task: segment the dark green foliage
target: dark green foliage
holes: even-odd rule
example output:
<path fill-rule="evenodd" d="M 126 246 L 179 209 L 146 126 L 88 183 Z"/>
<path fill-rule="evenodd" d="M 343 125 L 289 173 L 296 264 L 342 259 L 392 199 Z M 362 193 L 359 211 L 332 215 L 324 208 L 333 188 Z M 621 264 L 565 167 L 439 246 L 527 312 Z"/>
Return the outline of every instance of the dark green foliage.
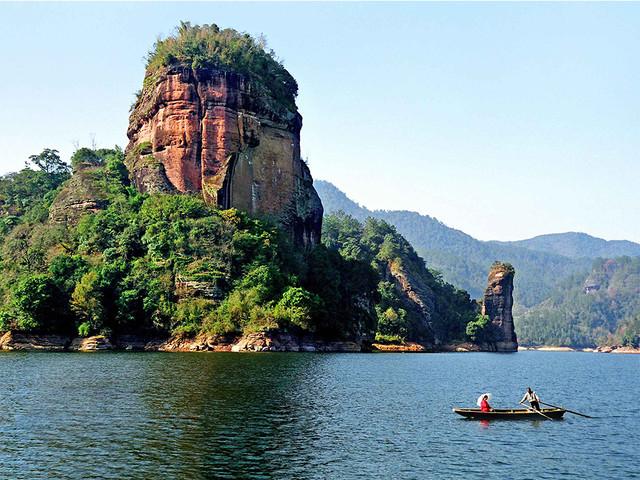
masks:
<path fill-rule="evenodd" d="M 470 340 L 476 343 L 492 343 L 500 341 L 503 339 L 503 332 L 492 323 L 487 315 L 478 314 L 475 319 L 467 324 L 466 329 L 466 334 Z"/>
<path fill-rule="evenodd" d="M 32 330 L 40 330 L 45 326 L 50 316 L 56 312 L 56 289 L 50 277 L 44 274 L 26 275 L 16 284 L 12 287 L 11 292 L 12 298 L 11 307 L 15 315 L 15 327 L 19 329 Z"/>
<path fill-rule="evenodd" d="M 463 337 L 466 323 L 474 316 L 475 305 L 466 294 L 445 283 L 438 275 L 428 271 L 411 246 L 387 223 L 371 219 L 362 224 L 343 214 L 327 218 L 323 244 L 309 250 L 297 249 L 275 225 L 234 210 L 221 211 L 205 203 L 200 195 L 142 195 L 129 185 L 122 149 L 82 149 L 73 154 L 74 177 L 62 186 L 49 152 L 38 160 L 47 171 L 26 170 L 2 183 L 10 205 L 20 205 L 0 247 L 3 276 L 0 280 L 0 329 L 87 335 L 153 334 L 194 335 L 201 332 L 224 336 L 275 329 L 336 339 L 373 339 L 374 334 L 387 341 L 450 339 Z M 101 200 L 101 209 L 70 222 L 49 221 L 49 207 L 64 208 L 66 199 Z M 430 309 L 427 321 L 412 309 L 390 273 L 396 270 L 413 282 L 427 300 Z M 44 192 L 46 201 L 35 201 L 36 192 Z"/>
<path fill-rule="evenodd" d="M 380 301 L 376 306 L 376 311 L 378 319 L 378 327 L 376 337 L 378 339 L 388 340 L 391 338 L 396 339 L 405 340 L 409 334 L 407 319 L 407 311 L 403 308 L 403 304 L 399 297 L 398 291 L 392 282 L 382 281 L 378 285 L 378 291 L 380 295 Z"/>
<path fill-rule="evenodd" d="M 545 345 L 560 345 L 584 347 L 607 344 L 633 343 L 640 333 L 640 258 L 622 257 L 614 259 L 602 259 L 595 261 L 591 273 L 576 274 L 566 280 L 548 300 L 516 317 L 516 325 L 519 341 L 524 344 Z"/>
<path fill-rule="evenodd" d="M 0 291 L 4 306 L 0 312 L 0 329 L 87 335 L 98 334 L 118 335 L 126 333 L 192 335 L 202 331 L 222 335 L 277 328 L 314 333 L 329 338 L 350 338 L 375 329 L 372 301 L 377 283 L 369 265 L 352 259 L 348 260 L 321 245 L 309 252 L 299 252 L 277 227 L 234 210 L 221 211 L 206 204 L 199 195 L 141 195 L 127 184 L 122 150 L 111 150 L 82 149 L 73 154 L 74 177 L 57 195 L 75 197 L 74 188 L 83 188 L 81 199 L 97 195 L 105 200 L 103 210 L 83 215 L 75 225 L 50 223 L 46 204 L 42 214 L 32 214 L 42 206 L 36 201 L 26 208 L 2 243 L 2 262 L 4 277 L 0 279 Z M 22 193 L 35 171 L 10 184 Z"/>
<path fill-rule="evenodd" d="M 75 170 L 79 167 L 84 165 L 93 166 L 101 166 L 104 164 L 104 160 L 102 156 L 95 150 L 84 147 L 79 149 L 72 155 L 71 160 L 71 164 L 73 169 Z"/>
<path fill-rule="evenodd" d="M 212 300 L 201 298 L 188 298 L 179 301 L 175 309 L 174 320 L 176 325 L 172 330 L 175 335 L 194 336 L 202 330 L 203 320 L 208 319 L 213 311 L 215 305 Z M 214 332 L 217 333 L 225 333 L 223 332 Z"/>
<path fill-rule="evenodd" d="M 39 170 L 43 172 L 50 177 L 57 180 L 58 183 L 67 178 L 70 172 L 69 165 L 60 159 L 58 150 L 45 148 L 40 154 L 29 156 L 29 162 L 39 168 Z"/>
<path fill-rule="evenodd" d="M 617 338 L 619 338 L 621 344 L 624 346 L 636 348 L 640 348 L 640 314 L 638 314 L 633 317 L 623 322 L 618 326 L 617 333 Z"/>
<path fill-rule="evenodd" d="M 476 304 L 470 298 L 467 292 L 461 291 L 443 281 L 439 275 L 428 270 L 423 261 L 416 253 L 408 242 L 390 225 L 383 221 L 369 218 L 362 224 L 349 215 L 339 212 L 324 218 L 323 242 L 328 248 L 338 251 L 345 260 L 356 262 L 373 270 L 376 278 L 378 294 L 375 307 L 378 327 L 377 337 L 384 339 L 397 338 L 418 341 L 446 341 L 463 338 L 466 324 L 475 316 Z M 426 322 L 422 313 L 416 310 L 416 306 L 408 302 L 405 295 L 394 281 L 392 273 L 407 280 L 426 303 L 430 304 L 430 321 Z"/>
<path fill-rule="evenodd" d="M 320 317 L 317 330 L 321 332 L 342 331 L 344 337 L 363 336 L 373 336 L 376 328 L 376 319 L 373 309 L 374 302 L 377 296 L 376 289 L 378 278 L 376 273 L 365 260 L 353 258 L 344 258 L 338 250 L 319 245 L 307 256 L 307 271 L 302 286 L 312 292 L 317 293 L 324 303 L 320 312 Z M 345 325 L 344 318 L 353 319 Z"/>
<path fill-rule="evenodd" d="M 28 166 L 19 172 L 11 173 L 0 177 L 0 234 L 6 234 L 14 227 L 23 221 L 23 216 L 30 215 L 28 220 L 41 221 L 47 215 L 49 206 L 55 195 L 55 191 L 63 182 L 69 178 L 70 170 L 69 166 L 61 160 L 56 150 L 46 149 L 39 154 L 30 156 L 30 162 L 38 168 L 34 170 Z"/>
<path fill-rule="evenodd" d="M 0 329 L 6 330 L 10 329 L 48 333 L 68 333 L 68 320 L 70 313 L 65 302 L 65 294 L 56 283 L 52 275 L 41 273 L 30 274 L 25 273 L 10 285 L 6 285 L 3 309 L 0 312 Z"/>
<path fill-rule="evenodd" d="M 73 291 L 75 285 L 88 270 L 90 266 L 85 259 L 79 255 L 75 255 L 71 256 L 66 254 L 61 254 L 51 259 L 48 267 L 48 271 L 51 276 L 52 280 L 60 290 L 62 292 L 69 294 Z"/>
<path fill-rule="evenodd" d="M 296 110 L 295 103 L 298 87 L 296 81 L 277 59 L 273 51 L 266 49 L 266 43 L 263 38 L 256 40 L 248 34 L 238 32 L 232 29 L 220 29 L 216 24 L 197 26 L 193 26 L 187 22 L 182 22 L 174 35 L 157 41 L 153 50 L 148 55 L 147 78 L 151 79 L 160 67 L 183 65 L 196 69 L 211 68 L 236 72 L 246 75 L 257 89 L 263 89 L 273 98 L 292 111 Z"/>
<path fill-rule="evenodd" d="M 316 326 L 314 320 L 315 313 L 322 310 L 323 302 L 319 296 L 308 291 L 300 287 L 288 287 L 284 292 L 281 298 L 275 306 L 274 313 L 276 319 L 281 320 L 298 327 L 304 330 L 313 332 Z"/>

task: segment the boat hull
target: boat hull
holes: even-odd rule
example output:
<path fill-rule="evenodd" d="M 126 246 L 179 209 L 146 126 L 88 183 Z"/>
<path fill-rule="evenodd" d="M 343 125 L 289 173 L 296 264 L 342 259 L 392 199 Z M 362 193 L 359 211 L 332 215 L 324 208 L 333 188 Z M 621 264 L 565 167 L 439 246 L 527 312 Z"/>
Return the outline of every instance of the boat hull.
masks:
<path fill-rule="evenodd" d="M 541 410 L 544 416 L 534 411 L 526 409 L 495 409 L 489 412 L 483 412 L 477 408 L 453 408 L 454 412 L 468 419 L 477 420 L 492 420 L 496 419 L 505 420 L 544 420 L 548 418 L 556 420 L 562 419 L 565 412 L 563 409 L 551 408 Z"/>

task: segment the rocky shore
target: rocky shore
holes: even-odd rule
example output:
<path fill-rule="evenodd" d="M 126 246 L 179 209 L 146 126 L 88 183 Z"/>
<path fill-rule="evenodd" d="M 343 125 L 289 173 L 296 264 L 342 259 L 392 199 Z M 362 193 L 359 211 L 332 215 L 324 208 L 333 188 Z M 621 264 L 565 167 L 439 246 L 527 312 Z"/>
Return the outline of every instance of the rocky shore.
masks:
<path fill-rule="evenodd" d="M 55 335 L 34 335 L 15 332 L 6 332 L 0 336 L 0 350 L 11 351 L 106 351 L 110 350 L 133 351 L 154 351 L 177 352 L 212 351 L 251 352 L 358 352 L 370 350 L 360 343 L 347 341 L 328 341 L 282 333 L 253 333 L 238 337 L 222 337 L 202 334 L 194 337 L 149 338 L 130 335 L 111 339 L 104 336 L 80 337 L 74 338 Z"/>
<path fill-rule="evenodd" d="M 373 343 L 371 347 L 371 351 L 378 352 L 401 352 L 426 353 L 466 352 L 495 351 L 495 349 L 487 348 L 468 342 L 456 342 L 447 344 L 433 345 L 425 345 L 413 342 L 407 342 L 403 344 L 383 344 Z"/>
<path fill-rule="evenodd" d="M 195 337 L 176 336 L 168 338 L 151 338 L 132 335 L 121 336 L 113 339 L 103 336 L 79 337 L 74 338 L 56 335 L 35 335 L 9 331 L 0 335 L 0 351 L 62 351 L 83 352 L 116 350 L 121 351 L 200 352 L 210 351 L 243 352 L 401 352 L 419 353 L 494 351 L 468 342 L 459 342 L 435 346 L 409 342 L 402 344 L 369 344 L 360 342 L 335 340 L 331 341 L 316 339 L 308 336 L 303 337 L 281 332 L 257 332 L 238 337 L 224 337 L 201 334 Z"/>
<path fill-rule="evenodd" d="M 606 353 L 627 354 L 640 354 L 640 348 L 629 347 L 625 346 L 603 346 L 595 349 L 583 349 L 583 351 L 592 351 L 598 353 Z"/>
<path fill-rule="evenodd" d="M 317 339 L 307 336 L 302 337 L 282 332 L 257 332 L 238 337 L 224 337 L 201 334 L 195 337 L 185 337 L 153 338 L 130 335 L 121 336 L 113 339 L 103 336 L 79 337 L 74 338 L 57 335 L 36 335 L 10 331 L 0 334 L 0 351 L 68 351 L 83 352 L 116 350 L 123 351 L 198 352 L 210 351 L 243 352 L 390 352 L 424 353 L 496 351 L 488 345 L 478 345 L 468 342 L 458 342 L 434 346 L 410 342 L 402 344 L 369 344 L 351 341 L 330 341 Z M 607 346 L 581 349 L 562 346 L 519 346 L 518 351 L 588 352 L 599 353 L 630 354 L 640 354 L 640 348 L 620 346 Z"/>
<path fill-rule="evenodd" d="M 372 346 L 372 351 L 379 352 L 425 352 L 429 351 L 425 346 L 417 343 L 409 342 L 405 344 L 382 344 L 374 343 Z"/>
<path fill-rule="evenodd" d="M 517 349 L 520 351 L 544 351 L 567 352 L 580 352 L 603 353 L 628 354 L 640 354 L 640 348 L 629 347 L 625 346 L 615 345 L 613 346 L 602 346 L 595 348 L 575 348 L 564 346 L 539 346 L 533 347 L 521 346 Z"/>

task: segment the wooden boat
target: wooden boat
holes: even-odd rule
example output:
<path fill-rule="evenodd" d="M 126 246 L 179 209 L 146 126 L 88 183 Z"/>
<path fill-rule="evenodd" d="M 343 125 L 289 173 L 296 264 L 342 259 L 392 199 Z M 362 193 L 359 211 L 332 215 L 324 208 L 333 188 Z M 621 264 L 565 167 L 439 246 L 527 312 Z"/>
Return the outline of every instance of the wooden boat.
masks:
<path fill-rule="evenodd" d="M 532 410 L 526 409 L 494 409 L 489 412 L 483 412 L 478 408 L 452 408 L 454 412 L 468 419 L 479 420 L 491 420 L 495 419 L 514 420 L 526 419 L 533 420 L 546 420 L 545 416 L 551 419 L 562 419 L 566 410 L 559 408 L 547 408 L 539 410 L 544 416 Z"/>

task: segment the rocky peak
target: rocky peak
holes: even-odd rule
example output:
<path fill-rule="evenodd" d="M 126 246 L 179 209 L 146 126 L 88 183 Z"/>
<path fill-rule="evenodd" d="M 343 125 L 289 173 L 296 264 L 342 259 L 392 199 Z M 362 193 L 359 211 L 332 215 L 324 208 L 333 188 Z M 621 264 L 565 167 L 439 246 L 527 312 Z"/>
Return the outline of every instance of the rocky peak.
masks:
<path fill-rule="evenodd" d="M 495 262 L 491 268 L 488 277 L 488 282 L 484 297 L 484 301 L 482 309 L 482 314 L 487 315 L 493 324 L 500 329 L 503 335 L 502 340 L 496 343 L 496 351 L 517 351 L 518 345 L 514 325 L 512 313 L 513 301 L 513 282 L 515 271 L 513 267 L 507 263 Z"/>
<path fill-rule="evenodd" d="M 107 193 L 100 181 L 103 175 L 100 167 L 90 163 L 82 163 L 74 166 L 74 171 L 72 176 L 63 186 L 51 205 L 49 213 L 49 220 L 54 223 L 76 225 L 81 217 L 88 213 L 94 213 L 106 208 L 108 204 Z"/>
<path fill-rule="evenodd" d="M 323 210 L 309 170 L 300 157 L 300 133 L 302 118 L 295 108 L 294 94 L 276 96 L 278 83 L 269 78 L 261 79 L 237 66 L 188 58 L 182 61 L 159 65 L 150 60 L 143 88 L 131 113 L 128 131 L 129 143 L 126 152 L 126 161 L 134 183 L 143 192 L 201 192 L 206 200 L 223 208 L 237 208 L 253 214 L 275 217 L 299 243 L 312 244 L 319 242 Z M 197 34 L 198 42 L 210 35 L 220 37 L 225 31 L 210 29 Z M 278 63 L 273 69 L 273 75 L 289 75 Z M 178 35 L 188 35 L 195 27 L 188 26 Z M 174 59 L 177 54 L 173 53 L 168 57 Z M 165 48 L 161 42 L 157 49 Z"/>

